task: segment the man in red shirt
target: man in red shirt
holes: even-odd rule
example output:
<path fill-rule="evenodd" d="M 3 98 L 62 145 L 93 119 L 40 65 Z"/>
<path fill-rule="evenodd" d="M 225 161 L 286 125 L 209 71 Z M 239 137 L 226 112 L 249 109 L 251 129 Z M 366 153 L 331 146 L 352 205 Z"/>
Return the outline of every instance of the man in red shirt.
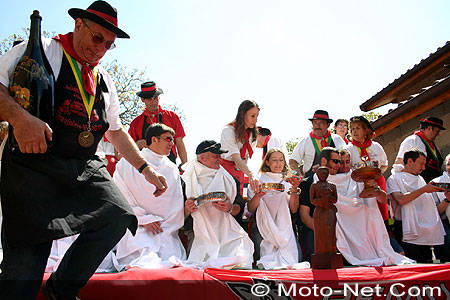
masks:
<path fill-rule="evenodd" d="M 180 166 L 187 162 L 187 154 L 185 145 L 183 139 L 185 135 L 184 129 L 178 116 L 175 112 L 163 109 L 159 104 L 159 95 L 163 93 L 162 89 L 156 87 L 155 81 L 141 83 L 141 91 L 136 94 L 142 99 L 142 100 L 146 106 L 143 113 L 134 119 L 130 124 L 129 133 L 140 149 L 141 149 L 147 146 L 144 138 L 146 129 L 153 123 L 162 123 L 172 128 L 175 132 L 175 144 L 172 149 L 169 159 L 175 163 L 178 155 L 181 161 Z"/>

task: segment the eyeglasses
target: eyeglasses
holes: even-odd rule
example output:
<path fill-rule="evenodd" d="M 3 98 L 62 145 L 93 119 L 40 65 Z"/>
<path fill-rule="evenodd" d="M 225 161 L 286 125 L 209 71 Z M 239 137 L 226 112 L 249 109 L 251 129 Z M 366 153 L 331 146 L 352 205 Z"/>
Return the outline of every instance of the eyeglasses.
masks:
<path fill-rule="evenodd" d="M 114 49 L 116 46 L 114 43 L 114 41 L 105 41 L 104 37 L 101 34 L 95 33 L 94 34 L 88 25 L 84 20 L 82 20 L 84 24 L 88 29 L 91 34 L 92 40 L 95 44 L 100 44 L 105 43 L 105 49 L 110 50 Z"/>
<path fill-rule="evenodd" d="M 344 129 L 348 129 L 348 126 L 346 125 L 342 125 L 340 124 L 336 126 L 339 128 Z"/>
<path fill-rule="evenodd" d="M 219 149 L 221 148 L 221 144 L 220 143 L 216 143 L 216 144 L 211 145 L 207 147 L 202 150 L 202 153 L 207 152 L 213 149 Z"/>
<path fill-rule="evenodd" d="M 173 142 L 174 140 L 174 138 L 170 136 L 165 137 L 157 136 L 156 138 L 165 140 L 167 142 Z"/>
<path fill-rule="evenodd" d="M 329 159 L 332 161 L 336 164 L 342 164 L 342 161 L 338 159 Z"/>

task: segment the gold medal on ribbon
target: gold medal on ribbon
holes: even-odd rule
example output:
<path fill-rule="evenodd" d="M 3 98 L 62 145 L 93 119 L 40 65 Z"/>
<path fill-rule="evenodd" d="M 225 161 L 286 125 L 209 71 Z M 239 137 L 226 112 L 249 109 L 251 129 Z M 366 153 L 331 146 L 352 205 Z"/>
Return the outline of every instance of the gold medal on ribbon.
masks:
<path fill-rule="evenodd" d="M 94 137 L 91 131 L 85 130 L 87 131 L 82 131 L 78 136 L 78 141 L 81 146 L 87 148 L 92 146 L 94 142 Z"/>
<path fill-rule="evenodd" d="M 78 136 L 78 142 L 82 147 L 86 148 L 91 147 L 94 143 L 94 136 L 91 131 L 91 124 L 90 120 L 91 114 L 95 100 L 95 95 L 89 95 L 84 88 L 81 79 L 81 73 L 77 63 L 63 48 L 63 51 L 67 58 L 70 64 L 74 74 L 83 102 L 84 106 L 85 106 L 88 117 L 88 121 L 87 122 L 88 126 L 87 130 L 82 131 Z M 97 74 L 98 72 L 97 68 L 94 68 L 93 71 L 95 86 L 97 85 Z M 94 92 L 96 89 L 94 87 Z"/>

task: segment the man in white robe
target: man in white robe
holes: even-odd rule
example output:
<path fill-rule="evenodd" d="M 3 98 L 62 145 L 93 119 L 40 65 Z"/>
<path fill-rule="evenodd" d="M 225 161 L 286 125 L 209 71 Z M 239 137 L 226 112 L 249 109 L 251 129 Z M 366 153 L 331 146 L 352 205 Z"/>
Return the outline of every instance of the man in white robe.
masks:
<path fill-rule="evenodd" d="M 444 243 L 446 247 L 450 248 L 450 225 L 449 221 L 450 219 L 450 189 L 446 189 L 446 192 L 436 192 L 432 194 L 437 206 L 444 228 L 445 232 Z M 448 154 L 445 159 L 444 162 L 446 170 L 441 176 L 436 178 L 432 180 L 432 182 L 439 183 L 446 183 L 450 185 L 450 154 Z"/>
<path fill-rule="evenodd" d="M 392 206 L 395 220 L 394 229 L 394 233 L 397 240 L 401 242 L 406 255 L 420 263 L 428 263 L 432 258 L 431 246 L 434 247 L 436 257 L 444 261 L 449 261 L 448 249 L 442 246 L 444 243 L 444 229 L 433 198 L 431 193 L 436 192 L 443 191 L 443 189 L 426 183 L 424 179 L 419 175 L 426 168 L 426 156 L 420 149 L 412 149 L 405 152 L 403 159 L 405 164 L 403 169 L 394 167 L 392 174 L 387 181 L 387 191 L 392 200 Z"/>
<path fill-rule="evenodd" d="M 221 154 L 228 152 L 221 149 L 221 144 L 210 140 L 201 142 L 196 150 L 197 158 L 188 162 L 183 166 L 184 172 L 182 178 L 186 186 L 186 194 L 185 213 L 192 213 L 194 237 L 186 265 L 197 267 L 209 267 L 235 269 L 239 268 L 250 269 L 252 265 L 254 248 L 253 244 L 247 234 L 234 217 L 239 211 L 240 206 L 234 203 L 237 193 L 237 187 L 234 179 L 220 164 Z M 208 203 L 197 206 L 194 199 L 204 194 L 212 192 L 225 192 L 228 200 Z"/>
<path fill-rule="evenodd" d="M 125 160 L 120 160 L 116 168 L 113 179 L 133 209 L 138 221 L 138 229 L 134 238 L 128 230 L 116 247 L 116 268 L 120 270 L 134 266 L 153 269 L 170 267 L 180 264 L 180 260 L 184 260 L 186 256 L 184 248 L 177 232 L 183 225 L 183 211 L 184 203 L 179 172 L 177 166 L 167 158 L 174 143 L 174 130 L 163 124 L 155 123 L 148 128 L 145 135 L 148 146 L 141 151 L 148 164 L 160 173 L 164 175 L 167 181 L 168 187 L 165 193 L 157 198 L 153 194 L 156 188 L 147 182 L 140 172 L 134 168 Z"/>
<path fill-rule="evenodd" d="M 340 252 L 351 265 L 360 265 L 377 266 L 412 263 L 413 261 L 395 252 L 390 245 L 389 236 L 385 227 L 382 217 L 378 208 L 377 201 L 386 202 L 386 193 L 381 190 L 379 195 L 375 198 L 360 198 L 359 195 L 363 188 L 363 183 L 355 182 L 351 177 L 351 172 L 338 174 L 340 166 L 340 156 L 338 150 L 328 147 L 323 149 L 320 157 L 321 165 L 327 167 L 330 173 L 328 181 L 336 185 L 338 196 L 338 200 L 336 204 L 337 210 L 337 214 L 336 235 L 337 239 L 336 246 Z M 370 186 L 377 187 L 376 180 L 370 180 Z M 314 175 L 314 182 L 318 181 L 317 175 Z"/>

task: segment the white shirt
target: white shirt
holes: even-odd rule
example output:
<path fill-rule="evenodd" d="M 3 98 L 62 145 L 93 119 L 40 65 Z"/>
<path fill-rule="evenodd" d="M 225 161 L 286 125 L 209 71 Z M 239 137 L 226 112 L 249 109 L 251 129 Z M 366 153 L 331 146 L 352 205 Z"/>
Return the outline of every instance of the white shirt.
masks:
<path fill-rule="evenodd" d="M 444 243 L 444 230 L 436 206 L 434 199 L 430 193 L 424 193 L 412 201 L 404 205 L 400 205 L 393 199 L 392 206 L 394 210 L 394 218 L 397 220 L 402 220 L 403 236 L 403 241 L 413 244 L 422 245 L 440 245 Z M 387 193 L 391 194 L 395 192 L 399 192 L 403 194 L 412 192 L 426 185 L 426 183 L 420 175 L 415 175 L 405 172 L 397 172 L 393 171 L 392 175 L 388 179 L 386 183 Z"/>
<path fill-rule="evenodd" d="M 311 169 L 314 160 L 315 154 L 315 149 L 311 138 L 308 134 L 308 136 L 301 139 L 298 143 L 294 149 L 292 154 L 290 158 L 294 160 L 299 164 L 303 163 L 303 170 L 305 173 Z M 335 149 L 343 149 L 345 145 L 344 141 L 339 135 L 335 134 L 331 134 L 332 139 L 335 145 Z"/>
<path fill-rule="evenodd" d="M 118 130 L 123 127 L 119 118 L 119 102 L 115 86 L 110 76 L 104 68 L 99 65 L 97 67 L 99 72 L 104 80 L 109 92 L 107 93 L 103 93 L 105 104 L 106 116 L 109 123 L 109 130 Z M 0 57 L 0 83 L 9 88 L 9 82 L 16 65 L 26 49 L 27 44 L 26 40 L 18 45 L 9 50 L 7 53 Z M 57 81 L 61 69 L 63 54 L 63 49 L 60 42 L 52 39 L 43 38 L 42 42 L 45 54 L 50 64 Z M 80 70 L 82 65 L 78 64 L 80 68 Z"/>
<path fill-rule="evenodd" d="M 236 141 L 235 128 L 231 125 L 226 125 L 222 131 L 221 136 L 221 149 L 228 150 L 228 152 L 223 154 L 222 153 L 222 158 L 232 161 L 232 160 L 231 156 L 236 153 L 240 154 L 240 150 L 242 149 L 243 145 L 243 143 L 239 141 L 239 142 Z M 251 134 L 249 140 L 250 145 L 253 150 L 254 151 L 256 147 L 257 141 L 252 141 L 253 136 Z M 245 156 L 247 159 L 249 156 L 248 151 Z"/>
<path fill-rule="evenodd" d="M 414 148 L 418 148 L 420 150 L 427 156 L 427 151 L 426 146 L 423 142 L 420 137 L 414 134 L 409 136 L 401 143 L 396 159 L 401 158 L 403 161 L 404 153 Z"/>
<path fill-rule="evenodd" d="M 371 146 L 369 146 L 367 150 L 369 157 L 371 161 L 378 161 L 379 166 L 388 166 L 388 161 L 387 156 L 383 148 L 378 142 L 374 141 L 373 140 Z M 358 147 L 350 143 L 344 147 L 348 150 L 350 151 L 350 155 L 351 161 L 352 166 L 362 161 L 361 160 L 361 159 Z"/>

